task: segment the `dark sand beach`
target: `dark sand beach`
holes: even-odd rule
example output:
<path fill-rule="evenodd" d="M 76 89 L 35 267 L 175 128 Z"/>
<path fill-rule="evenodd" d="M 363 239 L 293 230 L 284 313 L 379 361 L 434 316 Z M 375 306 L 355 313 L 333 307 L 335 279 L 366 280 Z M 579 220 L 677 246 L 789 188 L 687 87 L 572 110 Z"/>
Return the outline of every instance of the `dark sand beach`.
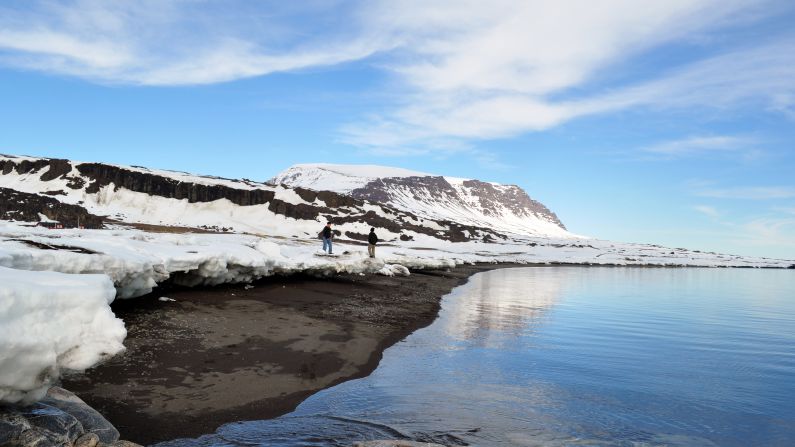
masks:
<path fill-rule="evenodd" d="M 229 286 L 204 289 L 162 290 L 150 296 L 132 300 L 119 300 L 113 304 L 114 312 L 125 321 L 128 331 L 125 353 L 83 374 L 65 378 L 63 384 L 108 418 L 121 432 L 122 438 L 145 444 L 182 437 L 193 437 L 212 432 L 220 425 L 234 421 L 272 418 L 289 412 L 311 394 L 349 379 L 366 376 L 376 368 L 384 350 L 417 329 L 429 325 L 438 314 L 440 298 L 474 273 L 504 266 L 476 265 L 444 270 L 415 271 L 408 277 L 341 275 L 322 279 L 306 277 L 271 278 L 250 286 Z M 176 301 L 159 301 L 161 295 Z"/>

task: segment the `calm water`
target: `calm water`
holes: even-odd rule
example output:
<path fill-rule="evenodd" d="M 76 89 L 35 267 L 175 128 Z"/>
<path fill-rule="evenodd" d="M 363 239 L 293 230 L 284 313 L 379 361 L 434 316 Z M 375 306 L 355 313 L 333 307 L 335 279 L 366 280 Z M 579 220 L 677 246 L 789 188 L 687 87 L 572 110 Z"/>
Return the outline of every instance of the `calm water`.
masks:
<path fill-rule="evenodd" d="M 417 332 L 385 352 L 383 361 L 371 376 L 323 391 L 304 402 L 294 413 L 279 419 L 228 424 L 212 435 L 195 440 L 173 441 L 172 445 L 249 445 L 304 446 L 349 445 L 354 439 L 407 438 L 456 445 L 556 446 L 560 445 L 661 446 L 795 446 L 795 271 L 759 270 L 602 268 L 553 267 L 510 269 L 482 273 L 444 299 L 440 318 L 431 326 Z"/>

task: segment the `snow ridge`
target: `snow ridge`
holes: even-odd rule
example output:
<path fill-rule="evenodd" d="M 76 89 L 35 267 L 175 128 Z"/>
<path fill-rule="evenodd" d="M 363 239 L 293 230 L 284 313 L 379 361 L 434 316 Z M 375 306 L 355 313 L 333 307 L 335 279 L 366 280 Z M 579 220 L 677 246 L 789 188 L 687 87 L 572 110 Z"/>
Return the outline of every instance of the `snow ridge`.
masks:
<path fill-rule="evenodd" d="M 424 173 L 401 168 L 372 165 L 349 165 L 317 163 L 313 164 L 297 164 L 280 173 L 268 182 L 277 185 L 297 186 L 320 191 L 332 191 L 340 193 L 349 193 L 354 190 L 363 187 L 372 181 L 381 178 L 425 177 L 431 175 Z"/>

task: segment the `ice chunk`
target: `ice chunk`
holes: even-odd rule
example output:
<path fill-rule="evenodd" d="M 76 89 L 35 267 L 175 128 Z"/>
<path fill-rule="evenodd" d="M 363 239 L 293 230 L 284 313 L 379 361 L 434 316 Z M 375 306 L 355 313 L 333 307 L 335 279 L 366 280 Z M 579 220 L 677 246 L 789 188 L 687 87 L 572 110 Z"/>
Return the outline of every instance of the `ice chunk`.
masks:
<path fill-rule="evenodd" d="M 402 265 L 396 264 L 385 264 L 383 268 L 376 273 L 387 276 L 409 276 L 410 272 L 408 268 Z"/>
<path fill-rule="evenodd" d="M 114 299 L 115 289 L 109 277 L 102 274 L 74 275 L 51 272 L 33 272 L 0 267 L 0 402 L 32 402 L 40 399 L 58 378 L 62 369 L 82 371 L 124 350 L 122 342 L 126 336 L 125 324 L 113 314 L 109 305 Z"/>

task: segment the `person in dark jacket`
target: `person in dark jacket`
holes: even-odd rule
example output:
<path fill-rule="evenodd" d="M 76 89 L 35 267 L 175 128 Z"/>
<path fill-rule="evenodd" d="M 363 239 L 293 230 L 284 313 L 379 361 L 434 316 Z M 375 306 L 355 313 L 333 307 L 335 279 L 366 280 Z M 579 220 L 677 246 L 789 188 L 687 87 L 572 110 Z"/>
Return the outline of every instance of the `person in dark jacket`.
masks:
<path fill-rule="evenodd" d="M 328 254 L 332 254 L 332 245 L 333 233 L 331 227 L 331 222 L 328 222 L 321 232 L 321 237 L 323 241 L 323 250 L 325 253 L 328 246 Z"/>
<path fill-rule="evenodd" d="M 374 231 L 376 229 L 372 228 L 371 229 L 368 238 L 368 253 L 370 257 L 371 258 L 375 258 L 375 247 L 378 241 L 378 238 Z"/>

